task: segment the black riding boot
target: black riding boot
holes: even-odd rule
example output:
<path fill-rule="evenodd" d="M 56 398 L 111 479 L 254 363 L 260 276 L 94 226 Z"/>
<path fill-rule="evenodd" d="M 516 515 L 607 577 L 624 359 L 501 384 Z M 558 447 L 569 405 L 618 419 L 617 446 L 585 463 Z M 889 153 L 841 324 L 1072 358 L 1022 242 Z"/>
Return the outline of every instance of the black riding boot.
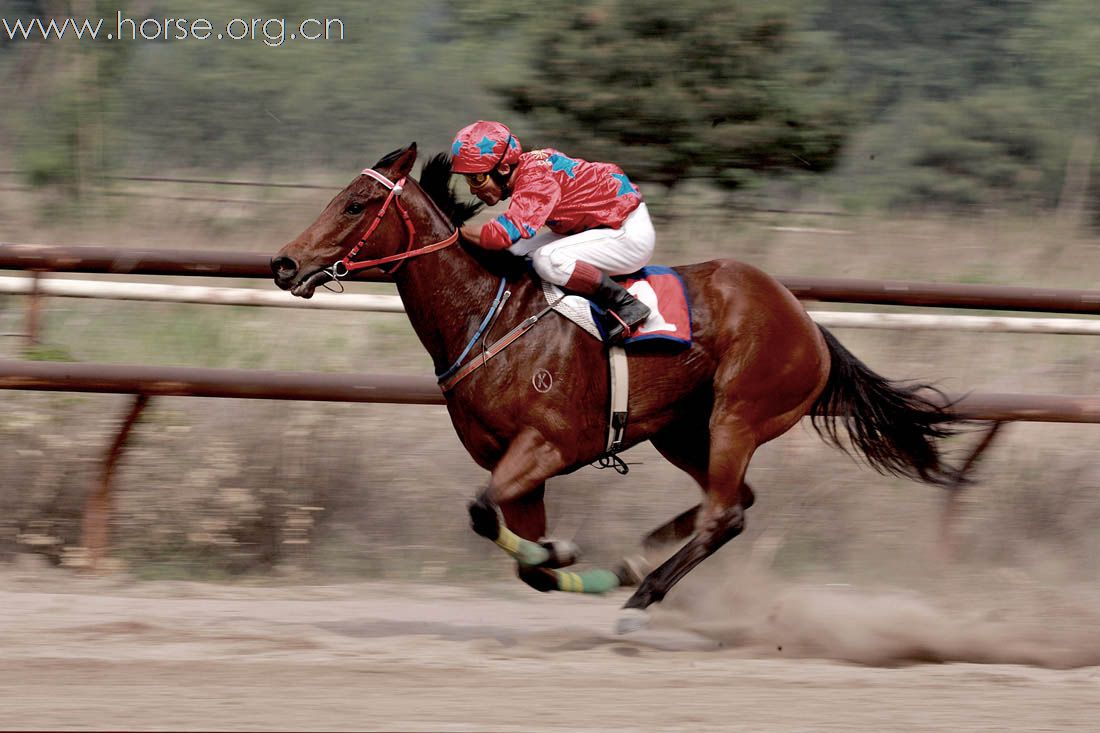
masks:
<path fill-rule="evenodd" d="M 603 323 L 609 343 L 620 342 L 629 336 L 631 331 L 646 320 L 650 314 L 650 308 L 640 301 L 605 273 L 596 291 L 588 297 L 607 313 Z"/>

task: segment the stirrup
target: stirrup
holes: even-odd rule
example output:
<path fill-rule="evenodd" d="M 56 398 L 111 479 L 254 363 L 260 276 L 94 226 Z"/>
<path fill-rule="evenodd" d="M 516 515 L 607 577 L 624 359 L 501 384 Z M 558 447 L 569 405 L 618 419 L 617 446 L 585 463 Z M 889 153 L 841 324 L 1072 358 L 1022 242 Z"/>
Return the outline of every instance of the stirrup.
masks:
<path fill-rule="evenodd" d="M 633 335 L 633 329 L 614 310 L 608 310 L 604 312 L 613 319 L 618 325 L 612 325 L 606 329 L 606 339 L 609 344 L 621 343 L 629 338 Z"/>

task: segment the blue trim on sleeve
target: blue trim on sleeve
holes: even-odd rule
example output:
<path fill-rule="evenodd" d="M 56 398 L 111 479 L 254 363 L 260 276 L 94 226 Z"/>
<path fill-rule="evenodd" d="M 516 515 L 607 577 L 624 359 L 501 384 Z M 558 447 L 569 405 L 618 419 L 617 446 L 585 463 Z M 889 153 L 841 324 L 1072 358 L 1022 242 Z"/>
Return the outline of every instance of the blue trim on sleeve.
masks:
<path fill-rule="evenodd" d="M 511 243 L 516 243 L 521 237 L 521 233 L 518 227 L 505 215 L 501 214 L 494 219 L 504 228 L 510 239 Z"/>

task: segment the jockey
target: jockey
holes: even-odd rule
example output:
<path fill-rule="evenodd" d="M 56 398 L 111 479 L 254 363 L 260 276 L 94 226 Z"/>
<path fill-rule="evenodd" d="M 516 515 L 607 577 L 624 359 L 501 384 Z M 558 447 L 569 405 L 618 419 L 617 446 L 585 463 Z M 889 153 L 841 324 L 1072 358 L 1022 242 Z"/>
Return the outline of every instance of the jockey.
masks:
<path fill-rule="evenodd" d="M 633 273 L 649 262 L 655 247 L 655 233 L 642 196 L 619 167 L 608 163 L 589 162 L 549 148 L 523 153 L 519 140 L 500 122 L 478 121 L 458 131 L 452 147 L 452 171 L 465 176 L 471 192 L 489 207 L 511 197 L 507 210 L 482 226 L 468 224 L 462 228 L 463 238 L 488 250 L 508 249 L 512 253 L 529 258 L 537 274 L 544 280 L 591 300 L 609 315 L 604 327 L 609 342 L 622 341 L 650 315 L 650 309 L 608 276 Z M 545 225 L 549 231 L 537 231 Z"/>

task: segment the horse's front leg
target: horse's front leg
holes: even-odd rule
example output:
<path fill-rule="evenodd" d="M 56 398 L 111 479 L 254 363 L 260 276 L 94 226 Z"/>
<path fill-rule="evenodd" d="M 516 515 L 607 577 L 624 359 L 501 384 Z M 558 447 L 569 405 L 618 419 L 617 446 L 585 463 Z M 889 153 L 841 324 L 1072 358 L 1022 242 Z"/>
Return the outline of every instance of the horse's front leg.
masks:
<path fill-rule="evenodd" d="M 560 590 L 578 592 L 604 592 L 618 586 L 621 582 L 618 576 L 607 570 L 591 570 L 580 573 L 564 572 L 556 569 L 574 562 L 576 555 L 575 548 L 561 541 L 539 542 L 547 530 L 543 495 L 546 479 L 560 472 L 566 464 L 559 449 L 532 429 L 518 435 L 492 472 L 489 486 L 468 506 L 473 530 L 491 540 L 516 560 L 519 577 L 525 582 L 540 591 Z"/>
<path fill-rule="evenodd" d="M 542 539 L 546 534 L 545 484 L 541 484 L 529 493 L 512 501 L 505 501 L 499 505 L 502 522 L 498 521 L 496 543 L 517 561 L 516 566 L 518 577 L 536 590 L 546 592 L 557 589 L 556 578 L 548 569 L 564 567 L 574 561 L 576 553 L 569 553 L 568 557 L 560 543 L 550 543 Z M 484 502 L 478 510 L 470 510 L 488 516 Z"/>
<path fill-rule="evenodd" d="M 550 560 L 550 551 L 537 543 L 545 529 L 545 510 L 541 496 L 546 480 L 564 468 L 564 459 L 560 451 L 536 430 L 529 429 L 522 432 L 509 446 L 504 455 L 492 471 L 489 486 L 468 506 L 472 527 L 476 533 L 493 541 L 522 565 L 533 567 L 542 566 Z M 505 507 L 516 524 L 510 527 L 500 516 Z"/>

